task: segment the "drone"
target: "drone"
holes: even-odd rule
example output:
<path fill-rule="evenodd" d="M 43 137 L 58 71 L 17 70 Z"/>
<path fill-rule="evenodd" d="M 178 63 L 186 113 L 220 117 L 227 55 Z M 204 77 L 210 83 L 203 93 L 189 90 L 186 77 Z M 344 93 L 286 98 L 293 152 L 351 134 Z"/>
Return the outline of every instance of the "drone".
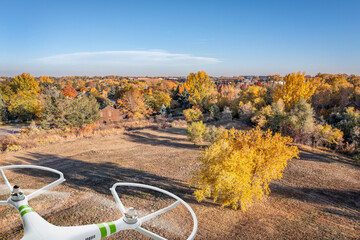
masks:
<path fill-rule="evenodd" d="M 183 200 L 177 196 L 165 190 L 152 186 L 138 183 L 120 182 L 114 184 L 110 189 L 116 203 L 122 214 L 121 218 L 115 221 L 79 226 L 56 226 L 48 222 L 31 208 L 28 201 L 65 181 L 63 173 L 57 170 L 51 168 L 33 165 L 12 165 L 8 166 L 0 167 L 0 173 L 6 185 L 10 192 L 10 196 L 7 201 L 0 201 L 0 205 L 11 205 L 17 209 L 21 217 L 24 230 L 23 240 L 99 240 L 121 231 L 126 230 L 134 230 L 155 240 L 165 240 L 167 239 L 142 227 L 143 223 L 152 219 L 174 208 L 180 204 L 184 205 L 191 214 L 193 221 L 193 228 L 191 233 L 187 239 L 190 240 L 194 239 L 197 231 L 198 224 L 196 216 L 191 207 Z M 116 187 L 131 187 L 148 189 L 162 193 L 176 200 L 173 204 L 142 217 L 138 217 L 137 211 L 133 208 L 125 208 L 116 191 Z M 59 179 L 32 193 L 26 196 L 19 186 L 12 186 L 7 179 L 3 170 L 10 169 L 25 169 L 37 169 L 52 172 L 59 175 Z"/>

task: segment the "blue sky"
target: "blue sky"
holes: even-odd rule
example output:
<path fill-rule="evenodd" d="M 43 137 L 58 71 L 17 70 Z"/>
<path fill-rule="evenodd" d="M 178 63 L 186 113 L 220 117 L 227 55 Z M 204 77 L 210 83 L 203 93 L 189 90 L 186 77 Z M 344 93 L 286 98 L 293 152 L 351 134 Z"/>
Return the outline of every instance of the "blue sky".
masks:
<path fill-rule="evenodd" d="M 155 0 L 139 1 L 102 0 L 92 1 L 68 0 L 52 1 L 0 0 L 0 76 L 13 76 L 26 71 L 36 76 L 43 75 L 63 76 L 68 75 L 123 75 L 144 76 L 169 75 L 184 76 L 191 72 L 202 70 L 213 76 L 226 76 L 256 74 L 261 75 L 302 71 L 312 75 L 318 72 L 360 74 L 360 1 L 356 0 L 321 0 L 225 1 L 195 1 L 159 1 Z"/>

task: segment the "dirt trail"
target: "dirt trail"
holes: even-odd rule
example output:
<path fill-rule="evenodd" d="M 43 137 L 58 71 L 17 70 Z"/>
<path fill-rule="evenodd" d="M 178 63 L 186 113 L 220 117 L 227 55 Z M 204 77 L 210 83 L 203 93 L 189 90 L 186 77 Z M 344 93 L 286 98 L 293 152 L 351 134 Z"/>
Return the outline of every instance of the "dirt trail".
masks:
<path fill-rule="evenodd" d="M 304 150 L 301 154 L 301 159 L 290 162 L 282 180 L 271 184 L 272 193 L 262 201 L 251 206 L 246 213 L 221 207 L 209 200 L 198 204 L 192 195 L 193 190 L 187 186 L 192 172 L 197 166 L 196 159 L 199 154 L 199 148 L 186 140 L 184 128 L 172 128 L 163 130 L 146 129 L 126 132 L 122 135 L 115 135 L 44 146 L 21 152 L 0 154 L 0 165 L 17 164 L 34 164 L 51 167 L 64 172 L 67 181 L 49 194 L 29 202 L 47 220 L 58 225 L 70 225 L 87 224 L 113 220 L 120 216 L 109 190 L 113 183 L 125 181 L 151 184 L 170 191 L 180 196 L 192 206 L 199 220 L 199 230 L 196 239 L 353 239 L 358 239 L 360 231 L 360 168 L 350 163 L 349 159 L 334 154 Z M 21 222 L 15 210 L 5 207 L 0 207 L 0 239 L 20 239 L 22 235 Z M 162 232 L 167 238 L 182 239 L 191 229 L 191 220 L 185 217 L 185 209 L 181 209 L 167 217 L 184 216 L 184 222 L 173 222 L 173 230 L 162 218 L 147 227 Z M 132 195 L 120 192 L 129 205 L 135 202 L 144 213 L 166 205 L 168 200 L 153 200 L 136 192 Z M 142 237 L 133 232 L 118 234 L 111 239 L 118 239 L 122 236 L 133 239 Z M 26 180 L 34 189 L 38 183 L 34 180 Z M 19 180 L 31 179 L 31 176 L 19 176 Z M 49 175 L 39 175 L 37 179 L 48 179 Z M 154 205 L 147 209 L 150 200 Z M 0 184 L 0 196 L 2 189 Z"/>

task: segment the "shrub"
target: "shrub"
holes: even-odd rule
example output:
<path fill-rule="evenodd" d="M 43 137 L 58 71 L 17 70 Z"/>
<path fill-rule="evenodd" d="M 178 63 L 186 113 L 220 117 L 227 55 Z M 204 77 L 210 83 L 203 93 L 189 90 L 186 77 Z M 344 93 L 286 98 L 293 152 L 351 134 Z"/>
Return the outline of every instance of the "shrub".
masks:
<path fill-rule="evenodd" d="M 285 109 L 283 101 L 280 98 L 276 103 L 272 103 L 272 105 L 267 106 L 256 112 L 254 116 L 251 120 L 254 123 L 258 126 L 264 129 L 269 129 L 274 132 L 282 132 L 283 127 L 285 124 L 287 120 L 287 114 L 285 111 Z"/>
<path fill-rule="evenodd" d="M 201 161 L 200 169 L 194 175 L 191 183 L 199 189 L 193 192 L 198 201 L 202 201 L 206 197 L 212 197 L 214 201 L 218 201 L 224 206 L 232 206 L 235 210 L 240 206 L 245 211 L 247 206 L 255 200 L 259 200 L 270 192 L 269 185 L 272 180 L 281 178 L 288 161 L 295 157 L 298 157 L 299 152 L 297 146 L 290 146 L 292 139 L 289 137 L 284 137 L 277 133 L 274 134 L 270 131 L 263 131 L 258 128 L 245 132 L 240 131 L 234 129 L 222 131 L 222 133 L 213 144 L 206 148 L 199 160 Z"/>
<path fill-rule="evenodd" d="M 314 117 L 313 110 L 310 104 L 306 103 L 305 99 L 300 99 L 299 103 L 295 105 L 295 106 L 291 111 L 289 117 L 289 124 L 296 129 L 300 130 L 301 132 L 308 133 L 313 132 L 315 129 Z"/>
<path fill-rule="evenodd" d="M 352 107 L 347 107 L 343 113 L 336 113 L 331 115 L 331 120 L 335 126 L 343 131 L 345 140 L 351 143 L 352 142 L 357 142 L 357 144 L 360 140 L 360 111 L 356 110 Z"/>
<path fill-rule="evenodd" d="M 208 132 L 206 125 L 201 121 L 197 121 L 199 122 L 193 122 L 187 126 L 187 136 L 189 140 L 195 143 L 198 143 L 203 141 L 208 134 L 207 135 L 207 130 Z"/>
<path fill-rule="evenodd" d="M 196 109 L 187 109 L 183 111 L 184 115 L 185 115 L 186 121 L 190 122 L 199 120 L 203 119 L 203 115 L 200 109 L 194 108 Z"/>
<path fill-rule="evenodd" d="M 222 133 L 225 129 L 225 128 L 221 126 L 219 127 L 217 127 L 213 125 L 212 125 L 208 127 L 207 128 L 207 132 L 206 141 L 209 141 L 210 143 L 214 143 L 216 140 Z"/>
<path fill-rule="evenodd" d="M 12 144 L 13 145 L 9 145 L 7 146 L 5 151 L 13 151 L 14 152 L 22 150 L 22 147 L 20 145 Z"/>
<path fill-rule="evenodd" d="M 324 144 L 326 147 L 330 147 L 335 148 L 341 145 L 341 144 L 343 140 L 343 132 L 340 130 L 336 128 L 332 128 L 330 125 L 326 124 L 327 125 L 319 125 L 317 126 L 320 138 L 320 142 Z"/>
<path fill-rule="evenodd" d="M 251 102 L 249 102 L 245 104 L 242 102 L 240 102 L 238 109 L 238 113 L 239 119 L 245 123 L 250 123 L 256 109 L 253 107 Z"/>
<path fill-rule="evenodd" d="M 222 115 L 221 120 L 230 121 L 232 121 L 232 112 L 229 107 L 225 107 L 222 113 Z"/>
<path fill-rule="evenodd" d="M 210 112 L 210 117 L 216 120 L 219 120 L 221 118 L 220 109 L 216 104 L 215 104 L 211 106 L 209 110 Z"/>

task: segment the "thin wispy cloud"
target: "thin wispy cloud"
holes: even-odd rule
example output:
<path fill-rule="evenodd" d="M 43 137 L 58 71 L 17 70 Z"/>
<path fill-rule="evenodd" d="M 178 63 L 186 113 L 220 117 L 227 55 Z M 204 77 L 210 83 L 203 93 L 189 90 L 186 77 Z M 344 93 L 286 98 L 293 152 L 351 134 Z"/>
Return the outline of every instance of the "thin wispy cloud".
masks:
<path fill-rule="evenodd" d="M 76 64 L 83 65 L 81 64 L 90 65 L 123 65 L 127 66 L 162 65 L 199 65 L 212 64 L 221 62 L 219 59 L 199 56 L 195 56 L 188 54 L 171 53 L 161 50 L 148 50 L 144 51 L 110 51 L 88 52 L 81 52 L 49 56 L 38 59 L 41 63 L 48 64 L 57 64 L 72 65 Z"/>

